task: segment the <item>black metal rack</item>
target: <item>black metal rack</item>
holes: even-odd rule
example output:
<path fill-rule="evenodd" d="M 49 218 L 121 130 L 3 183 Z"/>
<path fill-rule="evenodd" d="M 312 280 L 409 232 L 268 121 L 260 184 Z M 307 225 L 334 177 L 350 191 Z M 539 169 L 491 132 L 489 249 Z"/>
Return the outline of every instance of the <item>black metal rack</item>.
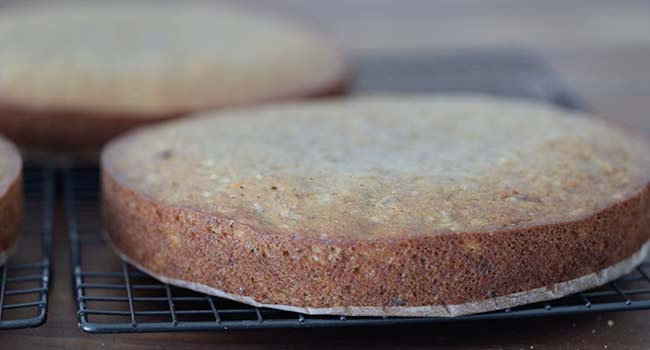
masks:
<path fill-rule="evenodd" d="M 24 205 L 25 214 L 24 218 L 23 231 L 17 252 L 12 255 L 5 266 L 0 267 L 0 329 L 11 329 L 33 327 L 39 326 L 45 322 L 47 314 L 52 254 L 53 208 L 54 203 L 55 179 L 53 170 L 41 168 L 28 167 L 24 170 L 23 183 L 25 200 Z"/>
<path fill-rule="evenodd" d="M 645 263 L 628 276 L 597 289 L 548 302 L 535 304 L 489 313 L 453 318 L 412 318 L 313 316 L 264 308 L 258 308 L 164 284 L 135 269 L 114 255 L 102 238 L 98 202 L 98 172 L 96 168 L 69 169 L 63 173 L 63 188 L 70 239 L 75 293 L 77 299 L 79 325 L 82 330 L 95 333 L 186 331 L 240 329 L 359 326 L 448 322 L 513 318 L 606 311 L 634 310 L 650 308 L 650 262 Z M 472 91 L 536 99 L 571 108 L 577 108 L 581 105 L 563 86 L 552 72 L 538 59 L 522 53 L 468 52 L 443 56 L 421 55 L 361 58 L 360 75 L 355 91 Z"/>

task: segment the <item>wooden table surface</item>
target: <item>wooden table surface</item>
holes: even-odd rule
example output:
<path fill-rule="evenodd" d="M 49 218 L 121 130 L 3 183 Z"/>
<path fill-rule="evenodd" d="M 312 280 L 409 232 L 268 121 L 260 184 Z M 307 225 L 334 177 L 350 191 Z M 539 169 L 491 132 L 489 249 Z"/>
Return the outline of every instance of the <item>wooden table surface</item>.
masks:
<path fill-rule="evenodd" d="M 451 49 L 471 47 L 511 47 L 532 49 L 545 57 L 573 90 L 577 92 L 596 112 L 650 136 L 650 3 L 646 1 L 580 1 L 450 0 L 446 1 L 352 0 L 307 1 L 297 0 L 256 0 L 315 22 L 339 38 L 352 54 L 364 54 L 411 51 L 447 51 Z M 650 311 L 643 311 L 532 319 L 402 327 L 304 330 L 286 330 L 160 334 L 93 335 L 83 333 L 77 328 L 71 285 L 64 217 L 59 204 L 56 225 L 55 267 L 48 322 L 37 329 L 0 331 L 0 349 L 130 349 L 293 348 L 397 348 L 524 349 L 650 349 Z"/>

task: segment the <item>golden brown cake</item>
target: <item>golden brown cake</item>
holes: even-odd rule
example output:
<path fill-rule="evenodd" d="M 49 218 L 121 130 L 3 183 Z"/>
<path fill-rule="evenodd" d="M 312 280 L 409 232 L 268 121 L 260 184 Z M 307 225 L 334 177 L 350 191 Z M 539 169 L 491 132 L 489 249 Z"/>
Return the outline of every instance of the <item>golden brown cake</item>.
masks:
<path fill-rule="evenodd" d="M 20 155 L 14 145 L 2 137 L 0 137 L 0 266 L 6 262 L 7 258 L 15 248 L 17 242 L 21 231 L 22 217 L 22 163 Z"/>
<path fill-rule="evenodd" d="M 649 148 L 645 142 L 597 118 L 527 102 L 479 97 L 381 96 L 236 110 L 225 113 L 204 115 L 134 131 L 109 143 L 102 154 L 103 215 L 107 237 L 120 255 L 162 281 L 254 305 L 317 314 L 425 316 L 452 316 L 494 310 L 558 297 L 602 284 L 630 271 L 647 256 L 650 235 Z"/>
<path fill-rule="evenodd" d="M 118 133 L 134 126 L 179 116 L 193 111 L 281 99 L 339 94 L 346 86 L 347 70 L 340 51 L 329 39 L 277 14 L 213 3 L 89 1 L 3 7 L 0 16 L 0 131 L 24 148 L 38 153 L 55 151 L 79 154 L 97 152 L 102 144 Z"/>

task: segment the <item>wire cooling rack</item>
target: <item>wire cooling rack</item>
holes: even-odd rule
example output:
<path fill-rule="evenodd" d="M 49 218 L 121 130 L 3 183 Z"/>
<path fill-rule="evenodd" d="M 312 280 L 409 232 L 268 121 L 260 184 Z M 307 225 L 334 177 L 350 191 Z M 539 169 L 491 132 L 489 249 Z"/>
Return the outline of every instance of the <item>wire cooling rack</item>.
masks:
<path fill-rule="evenodd" d="M 96 168 L 69 169 L 63 173 L 63 191 L 68 223 L 79 325 L 82 330 L 95 333 L 182 331 L 240 329 L 358 326 L 450 322 L 512 318 L 605 311 L 633 310 L 650 308 L 650 262 L 645 263 L 628 276 L 597 289 L 545 303 L 540 303 L 489 313 L 453 318 L 411 318 L 314 316 L 263 308 L 257 308 L 161 283 L 132 267 L 114 255 L 102 239 L 98 203 L 98 172 Z M 422 55 L 362 58 L 360 62 L 360 76 L 354 91 L 471 91 L 536 99 L 570 108 L 580 107 L 578 101 L 566 91 L 553 73 L 539 59 L 520 53 L 486 53 L 482 52 L 440 56 Z"/>
<path fill-rule="evenodd" d="M 28 167 L 24 170 L 23 185 L 25 199 L 24 204 L 24 217 L 23 230 L 18 249 L 10 258 L 6 265 L 0 268 L 0 329 L 11 329 L 33 327 L 38 326 L 45 322 L 47 314 L 49 283 L 49 279 L 51 268 L 54 188 L 54 172 L 50 169 Z"/>

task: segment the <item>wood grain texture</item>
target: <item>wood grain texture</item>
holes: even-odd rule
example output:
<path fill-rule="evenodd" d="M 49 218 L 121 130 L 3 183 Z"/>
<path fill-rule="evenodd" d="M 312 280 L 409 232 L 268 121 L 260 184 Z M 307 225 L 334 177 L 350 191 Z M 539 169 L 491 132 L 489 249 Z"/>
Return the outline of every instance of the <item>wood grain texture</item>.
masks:
<path fill-rule="evenodd" d="M 578 92 L 595 111 L 650 137 L 650 2 L 634 0 L 607 1 L 555 0 L 532 2 L 505 0 L 482 1 L 478 0 L 453 1 L 345 0 L 320 1 L 282 0 L 255 0 L 318 22 L 340 38 L 353 53 L 396 52 L 407 50 L 445 50 L 450 48 L 495 46 L 528 48 L 540 53 L 552 64 L 573 90 Z M 71 289 L 69 257 L 63 212 L 59 204 L 56 225 L 56 264 L 48 322 L 41 328 L 0 332 L 0 349 L 172 349 L 330 348 L 510 349 L 645 349 L 650 347 L 650 311 L 585 315 L 495 322 L 380 328 L 339 329 L 157 334 L 98 335 L 85 334 L 76 328 L 75 307 Z M 0 0 L 0 6 L 8 1 Z"/>

